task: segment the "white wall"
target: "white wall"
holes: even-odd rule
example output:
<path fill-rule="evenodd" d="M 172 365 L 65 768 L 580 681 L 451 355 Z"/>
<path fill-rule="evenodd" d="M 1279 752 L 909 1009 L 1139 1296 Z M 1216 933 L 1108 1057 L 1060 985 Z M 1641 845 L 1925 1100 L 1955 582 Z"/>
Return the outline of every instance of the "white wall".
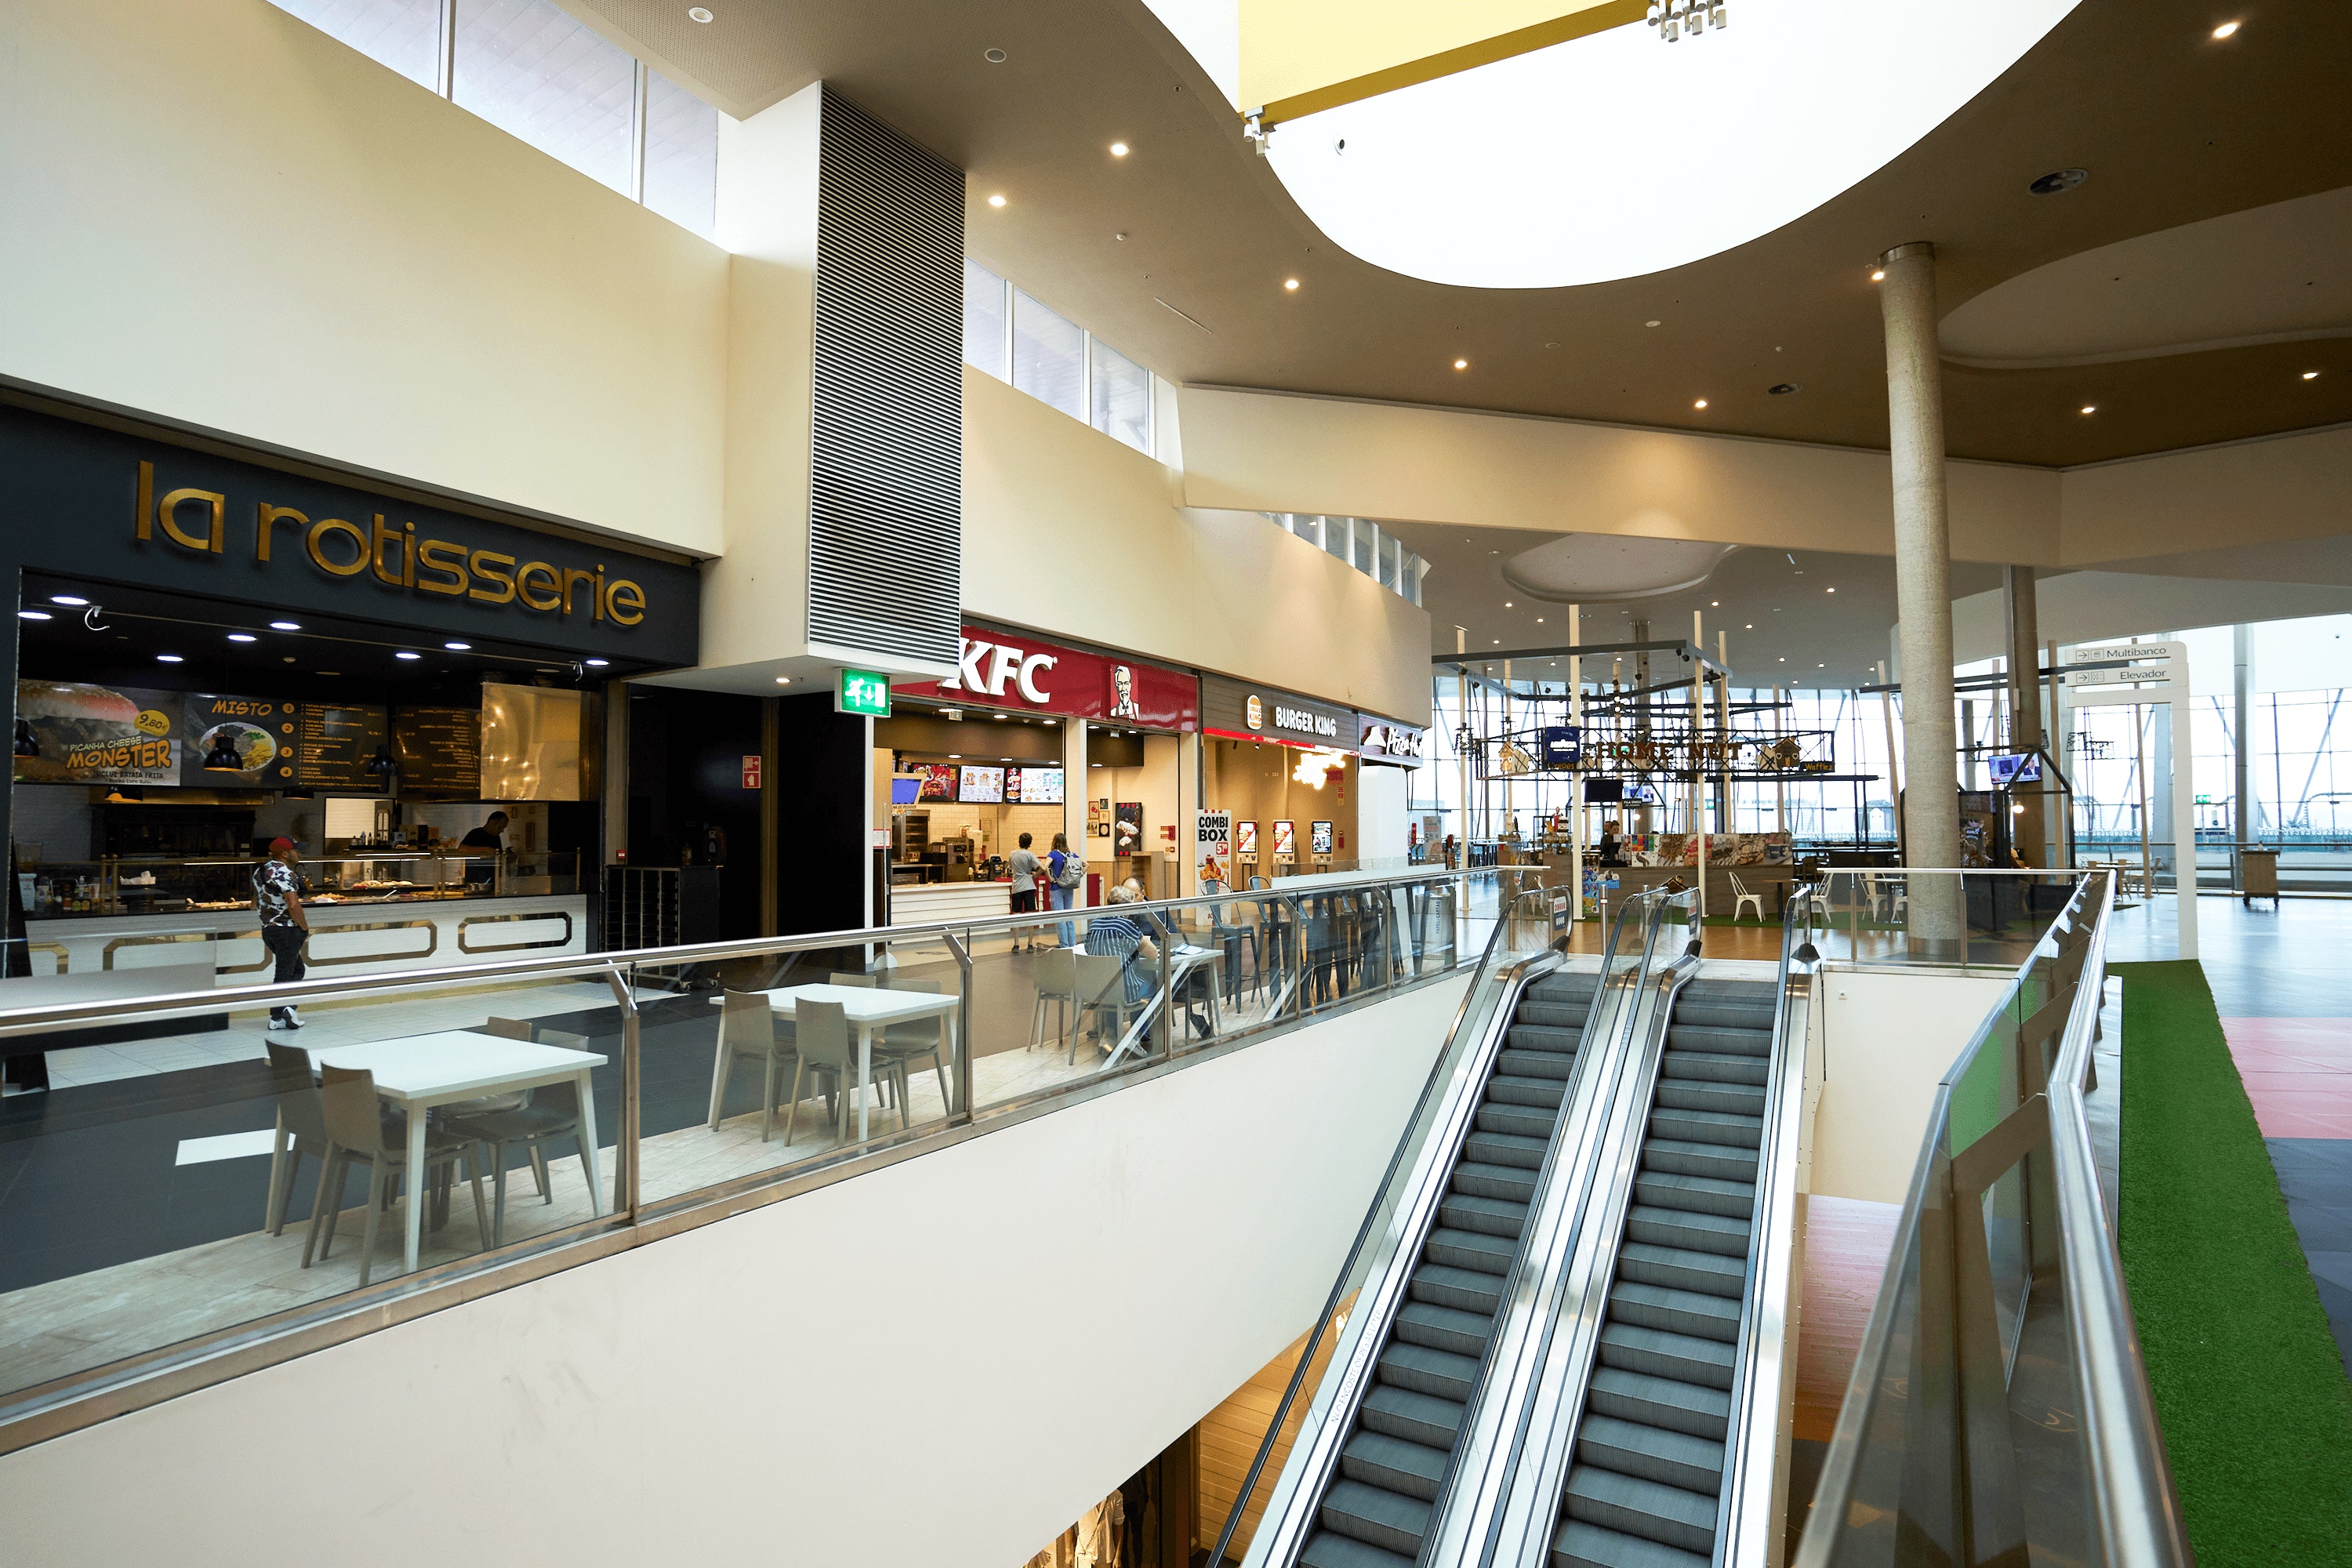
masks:
<path fill-rule="evenodd" d="M 2067 644 L 2245 623 L 2332 616 L 2352 611 L 2352 587 L 2326 584 L 2216 580 L 2088 570 L 2038 580 L 2035 595 L 2037 630 L 2042 641 Z M 1955 662 L 1962 663 L 2007 657 L 2006 607 L 2000 589 L 1953 601 Z M 2225 661 L 2210 689 L 2233 690 L 2233 679 Z M 2200 691 L 2207 689 L 2208 674 L 2192 659 Z"/>
<path fill-rule="evenodd" d="M 60 1568 L 167 1561 L 189 1568 L 235 1568 L 331 1551 L 337 1563 L 404 1568 L 435 1554 L 466 1563 L 655 1563 L 690 1553 L 709 1560 L 1003 1568 L 1024 1561 L 1279 1352 L 1318 1310 L 1461 997 L 1458 979 L 1022 1125 L 311 1355 L 0 1458 L 0 1500 L 11 1562 Z"/>
<path fill-rule="evenodd" d="M 0 374 L 699 552 L 721 548 L 728 260 L 723 251 L 259 0 L 10 0 L 0 20 Z"/>
<path fill-rule="evenodd" d="M 1408 793 L 1413 774 L 1407 770 L 1383 765 L 1363 764 L 1357 770 L 1357 858 L 1367 863 L 1404 859 L 1408 850 Z"/>
<path fill-rule="evenodd" d="M 1906 1196 L 1938 1083 L 2009 986 L 2009 973 L 1916 973 L 1874 969 L 1823 972 L 1818 980 L 1822 1002 L 1812 1010 L 1813 1049 L 1825 1065 L 1813 1126 L 1809 1193 L 1900 1205 Z"/>

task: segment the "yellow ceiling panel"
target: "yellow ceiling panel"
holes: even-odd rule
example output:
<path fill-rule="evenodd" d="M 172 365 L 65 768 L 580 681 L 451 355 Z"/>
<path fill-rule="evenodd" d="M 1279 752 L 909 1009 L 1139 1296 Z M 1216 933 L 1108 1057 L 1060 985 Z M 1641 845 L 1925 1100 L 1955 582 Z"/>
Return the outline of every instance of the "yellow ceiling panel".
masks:
<path fill-rule="evenodd" d="M 1241 89 L 1244 109 L 1264 106 L 1270 124 L 1482 65 L 1645 17 L 1645 0 L 1458 0 L 1441 5 L 1423 0 L 1240 0 Z"/>

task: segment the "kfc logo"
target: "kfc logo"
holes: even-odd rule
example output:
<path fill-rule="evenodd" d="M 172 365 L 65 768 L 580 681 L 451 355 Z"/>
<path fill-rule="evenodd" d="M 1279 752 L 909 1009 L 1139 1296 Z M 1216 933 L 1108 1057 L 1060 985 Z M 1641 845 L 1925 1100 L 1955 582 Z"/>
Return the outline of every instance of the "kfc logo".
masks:
<path fill-rule="evenodd" d="M 1008 682 L 1015 684 L 1022 698 L 1043 706 L 1052 700 L 1038 679 L 1040 673 L 1053 669 L 1059 660 L 1045 654 L 1027 654 L 1013 646 L 967 638 L 961 639 L 958 676 L 939 683 L 943 687 L 1003 700 Z M 981 667 L 984 657 L 988 665 L 984 677 Z"/>
<path fill-rule="evenodd" d="M 1140 719 L 1140 709 L 1135 698 L 1133 674 L 1130 667 L 1121 664 L 1112 667 L 1113 700 L 1108 715 L 1112 718 Z"/>

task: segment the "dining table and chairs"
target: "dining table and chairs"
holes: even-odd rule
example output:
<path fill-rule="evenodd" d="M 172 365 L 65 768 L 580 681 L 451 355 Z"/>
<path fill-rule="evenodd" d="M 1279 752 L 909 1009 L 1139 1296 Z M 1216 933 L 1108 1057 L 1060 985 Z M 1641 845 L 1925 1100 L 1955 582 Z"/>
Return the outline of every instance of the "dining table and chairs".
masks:
<path fill-rule="evenodd" d="M 835 975 L 831 981 L 711 997 L 713 1005 L 740 1009 L 739 997 L 759 997 L 775 1022 L 794 1025 L 794 1045 L 781 1055 L 801 1054 L 807 1065 L 835 1068 L 854 1084 L 857 1142 L 869 1137 L 876 1062 L 891 1065 L 901 1046 L 920 1047 L 923 1041 L 902 1034 L 895 1043 L 888 1034 L 893 1026 L 936 1025 L 936 1035 L 927 1048 L 911 1049 L 905 1059 L 920 1060 L 929 1056 L 936 1068 L 950 1113 L 961 1110 L 950 1066 L 960 1047 L 955 1022 L 961 998 L 940 991 L 881 985 L 870 977 Z M 848 1062 L 821 1064 L 804 1055 L 797 1025 L 798 1011 L 804 1001 L 841 1008 L 843 1026 L 855 1039 L 854 1073 Z M 709 1126 L 715 1130 L 720 1121 L 726 1082 L 746 1032 L 741 1025 L 731 1037 L 723 1011 L 709 1107 Z M 779 1050 L 769 1047 L 772 1060 Z M 903 1126 L 905 1100 L 900 1096 Z"/>

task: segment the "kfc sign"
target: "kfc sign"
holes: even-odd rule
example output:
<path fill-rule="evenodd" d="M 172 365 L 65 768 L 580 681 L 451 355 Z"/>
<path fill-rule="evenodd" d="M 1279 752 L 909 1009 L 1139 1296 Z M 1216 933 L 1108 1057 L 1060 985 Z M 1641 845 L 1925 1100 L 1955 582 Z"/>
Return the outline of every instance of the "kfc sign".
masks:
<path fill-rule="evenodd" d="M 908 697 L 967 701 L 976 705 L 1086 719 L 1126 721 L 1139 727 L 1188 731 L 1199 728 L 1198 682 L 1189 674 L 1150 664 L 1118 660 L 1047 643 L 1023 634 L 967 626 L 963 632 L 955 677 L 938 682 L 895 683 L 894 693 Z"/>

